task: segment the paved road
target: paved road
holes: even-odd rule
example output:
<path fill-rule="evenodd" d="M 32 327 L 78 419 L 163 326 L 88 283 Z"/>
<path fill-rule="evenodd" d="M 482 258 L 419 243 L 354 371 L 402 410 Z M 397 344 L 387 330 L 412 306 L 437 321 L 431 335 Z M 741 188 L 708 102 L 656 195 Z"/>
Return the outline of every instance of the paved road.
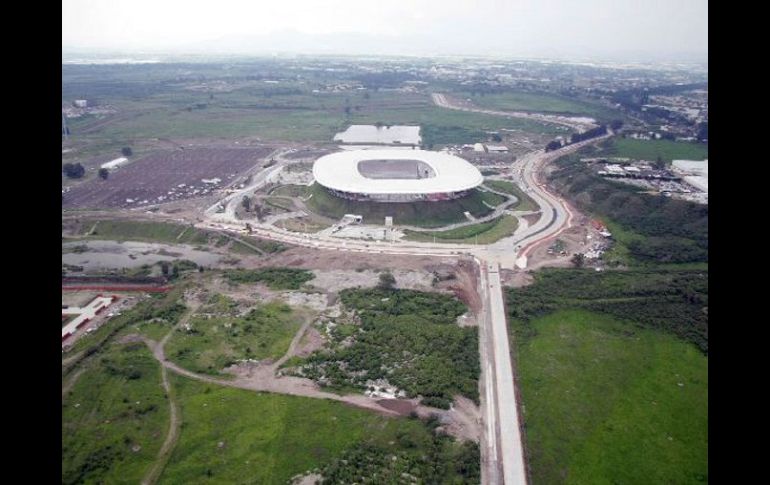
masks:
<path fill-rule="evenodd" d="M 493 348 L 487 350 L 493 357 L 496 418 L 493 428 L 497 433 L 496 443 L 503 472 L 503 480 L 499 483 L 527 485 L 527 477 L 518 411 L 518 403 L 515 391 L 511 358 L 508 337 L 508 328 L 499 273 L 499 265 L 495 263 L 488 263 L 481 261 L 480 265 L 482 269 L 481 285 L 484 289 L 485 306 L 488 310 L 485 323 L 491 330 Z"/>

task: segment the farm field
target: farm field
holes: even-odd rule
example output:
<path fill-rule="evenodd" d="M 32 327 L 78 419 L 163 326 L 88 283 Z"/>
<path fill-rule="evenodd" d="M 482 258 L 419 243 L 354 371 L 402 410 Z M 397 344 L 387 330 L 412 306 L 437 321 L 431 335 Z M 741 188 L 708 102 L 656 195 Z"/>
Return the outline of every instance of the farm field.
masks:
<path fill-rule="evenodd" d="M 708 481 L 708 358 L 695 346 L 659 331 L 642 328 L 607 315 L 581 310 L 562 310 L 532 320 L 526 328 L 519 329 L 520 321 L 512 321 L 516 347 L 515 356 L 519 375 L 527 443 L 533 483 L 702 483 Z"/>
<path fill-rule="evenodd" d="M 421 232 L 405 230 L 406 240 L 429 242 L 433 242 L 434 238 L 437 242 L 490 244 L 510 235 L 512 235 L 518 225 L 517 219 L 509 215 L 505 215 L 487 222 L 471 225 L 445 231 L 427 232 Z"/>
<path fill-rule="evenodd" d="M 476 217 L 481 217 L 490 213 L 492 209 L 483 204 L 483 200 L 493 203 L 503 199 L 498 195 L 476 190 L 464 198 L 448 201 L 404 203 L 385 203 L 352 201 L 333 196 L 324 188 L 318 184 L 314 184 L 310 189 L 313 196 L 306 202 L 307 207 L 316 214 L 338 220 L 346 214 L 362 214 L 364 223 L 383 224 L 385 216 L 393 216 L 393 223 L 397 225 L 413 225 L 423 227 L 435 227 L 467 220 L 463 214 L 466 210 Z"/>
<path fill-rule="evenodd" d="M 110 174 L 107 180 L 95 179 L 89 180 L 73 188 L 63 196 L 63 207 L 68 208 L 128 208 L 151 204 L 207 195 L 231 182 L 240 174 L 249 169 L 270 152 L 269 148 L 223 149 L 197 148 L 193 149 L 153 154 L 125 166 Z M 205 183 L 203 179 L 216 179 L 221 179 L 217 182 Z"/>
<path fill-rule="evenodd" d="M 680 142 L 668 140 L 639 140 L 628 138 L 616 138 L 611 141 L 601 150 L 600 155 L 607 156 L 625 157 L 653 161 L 659 156 L 666 162 L 682 159 L 689 160 L 705 160 L 708 156 L 708 145 L 702 143 Z"/>
<path fill-rule="evenodd" d="M 332 401 L 254 392 L 208 385 L 173 375 L 171 381 L 181 406 L 183 426 L 177 445 L 160 479 L 159 484 L 211 482 L 220 483 L 258 483 L 285 484 L 293 477 L 312 471 L 319 472 L 336 483 L 359 481 L 353 477 L 370 477 L 376 475 L 402 479 L 400 473 L 408 471 L 427 483 L 469 483 L 478 482 L 478 452 L 474 445 L 457 443 L 451 439 L 433 436 L 429 427 L 417 420 L 402 418 L 389 418 Z M 366 458 L 362 461 L 357 453 L 366 450 Z"/>

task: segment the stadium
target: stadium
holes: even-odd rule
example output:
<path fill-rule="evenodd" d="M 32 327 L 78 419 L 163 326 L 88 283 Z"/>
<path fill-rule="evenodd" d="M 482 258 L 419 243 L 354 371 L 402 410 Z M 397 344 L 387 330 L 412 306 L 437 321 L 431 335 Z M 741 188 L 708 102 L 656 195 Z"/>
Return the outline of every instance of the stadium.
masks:
<path fill-rule="evenodd" d="M 313 175 L 317 183 L 338 197 L 354 201 L 395 202 L 440 201 L 457 199 L 468 195 L 470 191 L 482 184 L 483 177 L 477 168 L 461 158 L 445 153 L 417 150 L 381 149 L 379 150 L 366 150 L 344 151 L 324 156 L 315 161 L 313 168 Z"/>

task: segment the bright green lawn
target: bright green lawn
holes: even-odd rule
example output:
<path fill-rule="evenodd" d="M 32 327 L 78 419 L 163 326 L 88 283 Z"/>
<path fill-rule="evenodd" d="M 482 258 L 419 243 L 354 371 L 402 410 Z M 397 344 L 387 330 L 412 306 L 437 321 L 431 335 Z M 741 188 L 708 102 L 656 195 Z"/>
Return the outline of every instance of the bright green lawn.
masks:
<path fill-rule="evenodd" d="M 419 232 L 407 230 L 405 232 L 407 240 L 428 242 L 433 242 L 435 237 L 436 242 L 467 243 L 490 244 L 510 235 L 514 232 L 518 224 L 517 218 L 509 215 L 504 215 L 487 222 L 471 225 L 445 231 L 427 232 Z"/>
<path fill-rule="evenodd" d="M 594 117 L 606 122 L 613 119 L 623 119 L 623 113 L 595 102 L 580 100 L 556 95 L 519 92 L 509 92 L 508 93 L 477 95 L 469 96 L 473 103 L 481 107 L 510 111 L 526 111 L 563 114 Z"/>
<path fill-rule="evenodd" d="M 669 162 L 676 159 L 695 160 L 702 160 L 708 158 L 708 145 L 703 143 L 679 142 L 668 140 L 639 140 L 628 138 L 616 138 L 600 154 L 605 156 L 628 157 L 628 158 L 655 161 L 659 155 L 664 161 Z"/>
<path fill-rule="evenodd" d="M 399 449 L 397 438 L 403 435 L 412 436 L 417 443 L 425 441 L 429 433 L 419 421 L 389 418 L 332 401 L 262 393 L 211 386 L 174 375 L 172 381 L 181 409 L 184 424 L 178 443 L 160 480 L 159 484 L 196 483 L 213 483 L 232 484 L 239 483 L 284 484 L 294 475 L 301 474 L 335 458 L 344 451 L 355 447 L 365 440 L 373 440 L 394 450 Z"/>
<path fill-rule="evenodd" d="M 518 186 L 511 182 L 502 180 L 494 180 L 486 179 L 484 184 L 493 189 L 514 195 L 520 201 L 515 205 L 510 208 L 519 211 L 534 211 L 539 209 L 538 205 L 531 197 L 521 190 Z"/>
<path fill-rule="evenodd" d="M 641 329 L 606 316 L 585 311 L 565 310 L 532 321 L 536 334 L 515 343 L 526 430 L 526 436 L 533 481 L 537 484 L 593 484 L 702 483 L 708 480 L 708 359 L 696 347 L 671 336 L 651 330 Z"/>
<path fill-rule="evenodd" d="M 347 214 L 355 214 L 362 215 L 364 224 L 384 224 L 385 216 L 392 216 L 394 225 L 411 225 L 423 227 L 437 227 L 467 220 L 463 212 L 468 211 L 476 217 L 482 217 L 494 211 L 481 202 L 485 201 L 492 206 L 503 198 L 493 193 L 474 190 L 468 196 L 458 199 L 446 201 L 398 203 L 364 202 L 347 200 L 334 196 L 318 184 L 313 184 L 310 189 L 313 196 L 306 202 L 307 207 L 317 214 L 337 220 Z"/>

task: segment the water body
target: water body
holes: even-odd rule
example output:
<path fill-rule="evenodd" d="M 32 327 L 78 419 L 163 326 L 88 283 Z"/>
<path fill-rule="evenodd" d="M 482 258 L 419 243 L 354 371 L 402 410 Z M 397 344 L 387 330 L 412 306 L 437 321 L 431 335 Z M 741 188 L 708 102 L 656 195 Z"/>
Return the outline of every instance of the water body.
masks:
<path fill-rule="evenodd" d="M 85 242 L 77 241 L 69 242 L 62 245 L 63 250 L 71 249 L 80 246 L 88 246 L 84 252 L 69 252 L 62 254 L 62 264 L 81 266 L 87 271 L 107 269 L 134 268 L 147 264 L 152 264 L 162 261 L 172 261 L 178 259 L 184 259 L 192 261 L 199 265 L 208 266 L 217 264 L 223 256 L 219 254 L 195 249 L 188 245 L 173 245 L 156 243 L 104 241 L 97 240 Z"/>

